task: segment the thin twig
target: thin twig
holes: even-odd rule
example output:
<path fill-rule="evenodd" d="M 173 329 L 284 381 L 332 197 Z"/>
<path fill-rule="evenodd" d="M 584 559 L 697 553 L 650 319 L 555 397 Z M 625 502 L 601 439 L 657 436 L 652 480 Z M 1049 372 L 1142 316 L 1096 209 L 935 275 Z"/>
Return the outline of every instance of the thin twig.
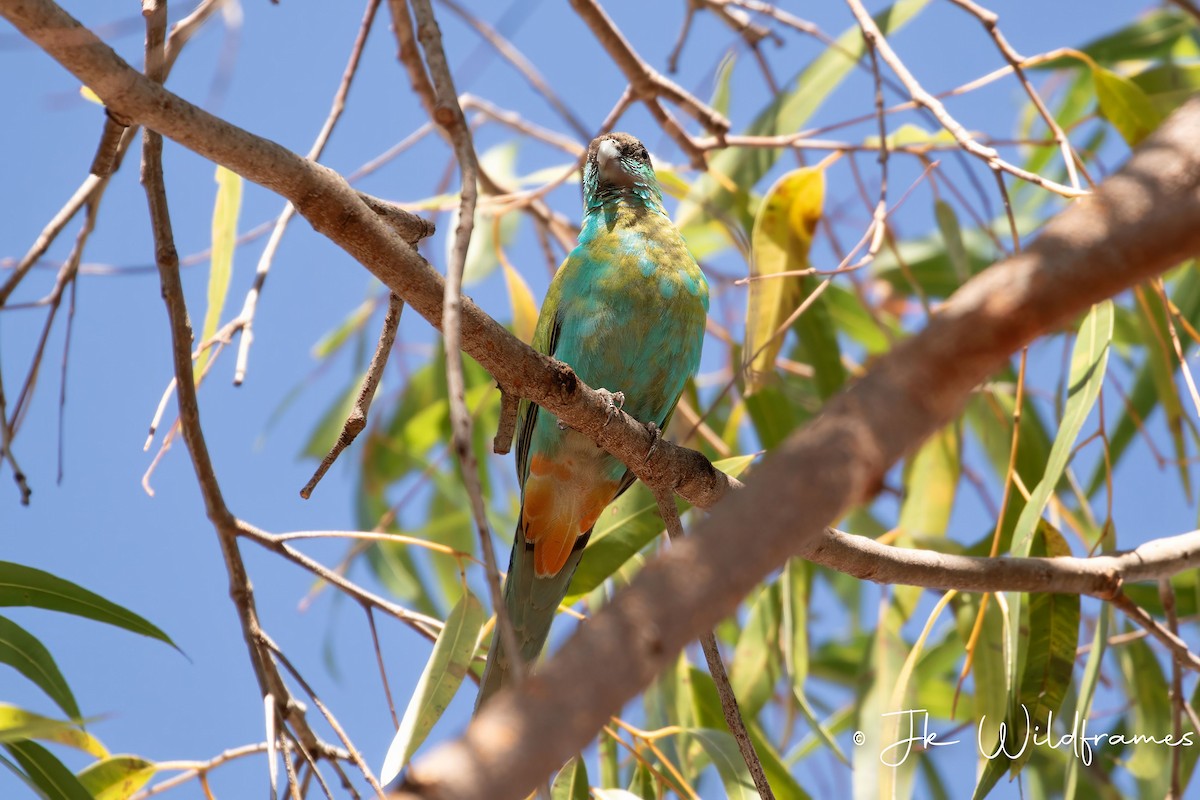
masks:
<path fill-rule="evenodd" d="M 390 293 L 382 329 L 373 355 L 352 408 L 332 448 L 323 459 L 308 482 L 300 491 L 301 498 L 308 499 L 319 482 L 339 456 L 357 437 L 365 428 L 370 407 L 380 382 L 396 337 L 404 304 L 398 295 Z"/>

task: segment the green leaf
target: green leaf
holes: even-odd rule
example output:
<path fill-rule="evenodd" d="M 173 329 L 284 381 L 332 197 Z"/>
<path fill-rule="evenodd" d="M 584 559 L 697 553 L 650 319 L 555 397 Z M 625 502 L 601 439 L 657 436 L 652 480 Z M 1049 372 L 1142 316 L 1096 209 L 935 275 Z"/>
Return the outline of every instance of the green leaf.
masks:
<path fill-rule="evenodd" d="M 1172 711 L 1167 689 L 1169 684 L 1154 653 L 1145 640 L 1136 640 L 1118 649 L 1121 670 L 1125 680 L 1131 712 L 1130 728 L 1132 733 L 1161 737 L 1172 730 Z M 1167 797 L 1170 784 L 1171 748 L 1154 741 L 1142 741 L 1132 744 L 1132 754 L 1126 763 L 1128 771 L 1136 778 L 1140 797 Z"/>
<path fill-rule="evenodd" d="M 943 428 L 925 441 L 915 455 L 909 459 L 905 483 L 905 493 L 898 524 L 905 536 L 941 537 L 945 535 L 953 508 L 960 472 L 960 447 L 957 423 Z"/>
<path fill-rule="evenodd" d="M 1189 37 L 1194 25 L 1188 16 L 1174 10 L 1154 9 L 1143 15 L 1139 15 L 1135 21 L 1115 32 L 1092 41 L 1080 49 L 1092 59 L 1103 64 L 1113 64 L 1128 61 L 1160 60 L 1171 55 L 1180 41 Z M 1044 63 L 1040 68 L 1062 68 L 1064 59 Z"/>
<path fill-rule="evenodd" d="M 0 662 L 11 666 L 39 687 L 70 717 L 77 718 L 81 716 L 78 706 L 69 686 L 59 670 L 52 656 L 39 640 L 19 626 L 6 618 L 0 616 Z"/>
<path fill-rule="evenodd" d="M 128 755 L 118 755 L 101 760 L 90 765 L 78 774 L 79 781 L 91 794 L 95 800 L 127 800 L 151 779 L 158 770 L 155 764 L 139 757 Z"/>
<path fill-rule="evenodd" d="M 763 706 L 771 697 L 778 677 L 781 594 L 779 583 L 764 585 L 750 607 L 746 622 L 740 633 L 729 670 L 730 683 L 745 717 L 756 717 Z"/>
<path fill-rule="evenodd" d="M 935 201 L 935 215 L 941 235 L 945 245 L 947 256 L 956 277 L 960 283 L 965 283 L 972 271 L 970 261 L 963 240 L 962 231 L 956 213 L 951 205 L 939 199 Z"/>
<path fill-rule="evenodd" d="M 747 717 L 745 721 L 749 736 L 761 763 L 766 777 L 778 797 L 799 800 L 804 800 L 809 796 L 795 780 L 772 744 L 764 734 L 755 719 Z M 708 673 L 697 668 L 683 665 L 691 691 L 691 714 L 685 715 L 696 727 L 714 730 L 722 730 L 727 728 L 715 684 Z M 688 733 L 684 731 L 679 736 L 686 737 Z M 738 762 L 742 763 L 738 752 Z"/>
<path fill-rule="evenodd" d="M 0 560 L 0 607 L 30 606 L 77 615 L 119 627 L 166 643 L 178 649 L 172 640 L 157 627 L 133 612 L 75 584 L 38 569 Z"/>
<path fill-rule="evenodd" d="M 752 779 L 742 758 L 736 742 L 730 734 L 725 731 L 706 728 L 695 728 L 685 731 L 700 744 L 715 766 L 724 786 L 726 797 L 730 800 L 758 800 L 758 795 Z"/>
<path fill-rule="evenodd" d="M 1049 499 L 1064 471 L 1080 431 L 1098 397 L 1106 368 L 1113 327 L 1113 303 L 1107 300 L 1093 306 L 1081 325 L 1077 335 L 1069 370 L 1067 402 L 1060 428 L 1051 447 L 1045 473 L 1031 493 L 1029 501 L 1021 513 L 1013 538 L 1012 553 L 1017 556 L 1027 555 L 1037 523 Z"/>
<path fill-rule="evenodd" d="M 1097 65 L 1092 72 L 1099 106 L 1103 114 L 1122 136 L 1130 147 L 1136 146 L 1159 126 L 1163 118 L 1143 90 L 1131 80 Z"/>
<path fill-rule="evenodd" d="M 1102 607 L 1098 616 L 1092 644 L 1080 684 L 1076 709 L 1077 719 L 1086 720 L 1090 714 L 1104 656 L 1107 650 L 1111 613 L 1110 607 Z M 1068 759 L 1066 770 L 1067 774 L 1063 796 L 1065 800 L 1074 800 L 1078 797 L 1079 779 L 1084 772 L 1082 759 L 1077 758 Z"/>
<path fill-rule="evenodd" d="M 336 328 L 323 335 L 312 347 L 312 356 L 318 360 L 323 360 L 338 351 L 349 339 L 352 335 L 361 331 L 373 312 L 377 307 L 376 300 L 368 299 L 350 312 Z"/>
<path fill-rule="evenodd" d="M 340 435 L 350 412 L 360 391 L 362 375 L 360 374 L 348 384 L 343 393 L 334 400 L 327 409 L 310 434 L 301 452 L 301 456 L 319 460 L 323 459 L 330 451 Z"/>
<path fill-rule="evenodd" d="M 800 423 L 806 415 L 803 410 L 797 407 L 785 394 L 781 384 L 765 385 L 753 395 L 745 398 L 744 406 L 751 419 L 760 444 L 766 450 L 772 449 L 786 438 Z"/>
<path fill-rule="evenodd" d="M 399 728 L 388 750 L 380 776 L 381 783 L 387 784 L 398 775 L 449 705 L 465 676 L 475 652 L 480 630 L 486 618 L 482 606 L 470 591 L 466 591 L 451 612 L 437 640 L 403 717 Z"/>
<path fill-rule="evenodd" d="M 1134 292 L 1141 302 L 1135 304 L 1143 342 L 1146 348 L 1145 358 L 1137 374 L 1120 417 L 1109 435 L 1109 456 L 1114 469 L 1137 434 L 1139 423 L 1147 420 L 1161 401 L 1174 446 L 1185 491 L 1191 491 L 1183 433 L 1183 408 L 1173 379 L 1179 363 L 1169 352 L 1164 313 L 1160 303 L 1154 301 L 1150 310 L 1152 294 L 1138 288 Z M 1178 270 L 1179 277 L 1170 293 L 1171 300 L 1178 308 L 1182 317 L 1194 325 L 1200 325 L 1200 272 L 1193 262 L 1188 262 Z M 1087 496 L 1093 496 L 1104 484 L 1106 466 L 1102 459 L 1093 472 L 1086 489 Z"/>
<path fill-rule="evenodd" d="M 890 349 L 894 341 L 902 338 L 903 333 L 899 327 L 891 323 L 886 312 L 878 311 L 873 313 L 867 310 L 858 294 L 835 283 L 830 285 L 824 293 L 823 298 L 835 329 L 864 347 L 869 355 L 878 355 Z"/>
<path fill-rule="evenodd" d="M 221 318 L 231 279 L 242 193 L 242 177 L 218 164 L 215 179 L 218 185 L 211 227 L 211 252 L 206 311 L 202 330 L 201 341 L 206 341 L 214 335 Z M 201 374 L 212 352 L 211 348 L 205 350 L 197 361 L 194 372 L 197 376 Z"/>
<path fill-rule="evenodd" d="M 653 541 L 665 529 L 653 494 L 639 481 L 603 511 L 597 521 L 583 557 L 571 581 L 564 603 L 569 605 L 596 588 L 614 573 L 633 556 Z M 732 477 L 738 477 L 757 456 L 748 454 L 715 461 L 714 466 Z M 682 511 L 689 507 L 684 501 L 677 499 L 677 507 Z"/>
<path fill-rule="evenodd" d="M 4 747 L 25 772 L 32 783 L 50 800 L 94 800 L 91 794 L 74 774 L 51 753 L 43 747 L 31 741 L 6 743 Z"/>
<path fill-rule="evenodd" d="M 643 762 L 639 761 L 635 763 L 629 787 L 629 792 L 642 800 L 659 800 L 654 776 Z"/>
<path fill-rule="evenodd" d="M 1188 64 L 1166 63 L 1151 68 L 1134 75 L 1130 78 L 1147 96 L 1153 104 L 1160 117 L 1166 117 L 1200 90 L 1200 64 Z"/>
<path fill-rule="evenodd" d="M 1001 724 L 1005 721 L 1008 704 L 1008 679 L 1005 656 L 1005 621 L 998 602 L 993 597 L 987 604 L 982 625 L 974 647 L 971 670 L 974 688 L 972 698 L 972 717 L 976 721 L 978 740 L 992 749 L 997 741 Z M 956 619 L 961 645 L 966 648 L 980 613 L 981 595 L 961 594 L 956 597 Z"/>
<path fill-rule="evenodd" d="M 781 327 L 804 300 L 806 286 L 803 276 L 772 277 L 781 274 L 810 268 L 808 256 L 817 225 L 822 215 L 825 183 L 823 169 L 804 167 L 784 175 L 770 188 L 755 217 L 751 242 L 751 260 L 746 319 L 746 337 L 743 353 L 743 366 L 746 371 L 745 394 L 752 395 L 775 374 L 775 361 L 782 345 L 785 332 Z"/>
<path fill-rule="evenodd" d="M 736 62 L 736 50 L 730 50 L 722 58 L 717 67 L 714 83 L 714 90 L 709 106 L 723 115 L 728 115 L 729 106 L 731 94 L 730 89 L 731 79 Z"/>
<path fill-rule="evenodd" d="M 895 249 L 887 248 L 881 251 L 870 267 L 873 276 L 888 283 L 897 292 L 906 297 L 921 293 L 927 297 L 942 298 L 950 296 L 963 283 L 958 273 L 962 265 L 953 262 L 943 233 L 939 232 L 924 237 L 899 242 Z M 969 274 L 976 274 L 992 263 L 998 254 L 995 244 L 985 232 L 975 228 L 960 231 Z M 1034 220 L 1017 218 L 1018 229 L 1025 231 L 1035 227 Z M 1008 224 L 1005 220 L 1003 229 L 1007 234 Z"/>
<path fill-rule="evenodd" d="M 1080 616 L 1080 597 L 1074 594 L 1032 593 L 1029 597 L 1029 636 L 1022 637 L 1020 645 L 1025 651 L 1025 666 L 1019 689 L 1019 703 L 1029 711 L 1032 724 L 1048 732 L 1050 715 L 1059 713 L 1072 677 L 1079 634 Z M 1071 555 L 1070 548 L 1060 533 L 1048 524 L 1039 527 L 1039 546 L 1032 551 L 1034 555 L 1053 558 Z M 1027 749 L 1024 755 L 1017 759 L 1017 766 L 1027 762 L 1033 751 Z"/>
<path fill-rule="evenodd" d="M 589 800 L 589 790 L 586 767 L 581 757 L 575 757 L 570 760 L 557 775 L 551 787 L 551 800 Z"/>
<path fill-rule="evenodd" d="M 798 132 L 867 52 L 859 27 L 855 25 L 846 31 L 795 77 L 755 119 L 745 133 L 751 135 L 771 135 Z M 688 199 L 679 206 L 676 223 L 690 244 L 696 241 L 690 228 L 705 224 L 703 217 L 729 210 L 744 229 L 750 230 L 753 218 L 747 189 L 756 185 L 771 169 L 782 151 L 770 148 L 726 148 L 710 159 L 709 174 L 699 176 Z M 901 0 L 874 17 L 884 36 L 894 33 L 926 5 L 927 0 Z M 708 252 L 698 252 L 697 257 L 704 258 Z"/>
<path fill-rule="evenodd" d="M 809 645 L 808 628 L 808 607 L 810 599 L 811 565 L 803 559 L 793 558 L 788 560 L 779 583 L 782 592 L 781 605 L 782 618 L 780 636 L 785 668 L 797 695 L 803 698 L 803 688 L 808 672 Z"/>

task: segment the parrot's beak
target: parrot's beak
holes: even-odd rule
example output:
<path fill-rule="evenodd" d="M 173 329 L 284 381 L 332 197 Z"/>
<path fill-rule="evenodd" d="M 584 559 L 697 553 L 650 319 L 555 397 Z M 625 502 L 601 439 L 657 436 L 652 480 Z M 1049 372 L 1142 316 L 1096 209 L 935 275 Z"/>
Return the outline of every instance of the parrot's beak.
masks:
<path fill-rule="evenodd" d="M 616 140 L 606 139 L 599 144 L 596 154 L 597 169 L 602 183 L 621 185 L 632 185 L 634 176 L 629 173 L 622 161 L 619 144 Z"/>

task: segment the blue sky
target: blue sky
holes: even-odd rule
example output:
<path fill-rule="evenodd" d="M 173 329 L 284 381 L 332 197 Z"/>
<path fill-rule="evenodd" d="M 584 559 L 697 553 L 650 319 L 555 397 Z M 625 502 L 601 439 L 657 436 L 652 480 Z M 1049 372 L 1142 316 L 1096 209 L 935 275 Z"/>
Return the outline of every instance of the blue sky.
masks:
<path fill-rule="evenodd" d="M 133 152 L 107 192 L 84 262 L 123 268 L 118 275 L 86 274 L 80 279 L 70 354 L 64 427 L 64 479 L 56 486 L 57 398 L 64 328 L 55 327 L 38 393 L 16 446 L 34 491 L 32 506 L 20 507 L 7 470 L 0 470 L 0 532 L 4 558 L 55 572 L 145 615 L 175 638 L 186 657 L 158 643 L 89 622 L 43 612 L 13 610 L 12 617 L 42 638 L 56 657 L 87 715 L 101 716 L 93 730 L 112 749 L 160 760 L 199 759 L 263 738 L 262 708 L 227 589 L 220 553 L 181 443 L 168 454 L 153 476 L 153 498 L 140 485 L 152 454 L 142 452 L 147 426 L 171 373 L 165 313 L 152 269 L 152 245 Z M 205 428 L 226 499 L 235 513 L 270 531 L 353 527 L 351 470 L 338 464 L 308 502 L 297 495 L 314 466 L 296 457 L 320 415 L 351 378 L 353 366 L 344 358 L 319 371 L 310 348 L 374 290 L 369 274 L 300 221 L 291 224 L 259 308 L 247 382 L 231 387 L 232 353 L 225 354 L 200 394 Z M 323 121 L 360 20 L 361 5 L 244 2 L 236 28 L 211 23 L 186 49 L 169 83 L 171 90 L 295 151 L 306 152 Z M 0 174 L 6 187 L 0 221 L 0 258 L 18 258 L 86 174 L 103 117 L 98 107 L 81 99 L 75 78 L 0 24 L 0 109 Z M 327 592 L 304 613 L 296 605 L 312 586 L 309 576 L 246 543 L 245 553 L 265 626 L 320 692 L 376 767 L 393 732 L 362 616 Z M 589 128 L 597 127 L 625 86 L 622 78 L 565 3 L 472 3 L 523 50 Z M 322 161 L 347 174 L 416 129 L 425 119 L 397 62 L 385 11 L 380 14 L 346 113 Z M 1003 64 L 977 23 L 946 4 L 935 4 L 895 39 L 895 47 L 926 88 L 942 91 Z M 1131 5 L 1087 2 L 1003 3 L 1001 27 L 1022 54 L 1082 43 L 1129 20 Z M 570 136 L 556 114 L 444 7 L 437 6 L 450 59 L 460 87 Z M 179 251 L 190 255 L 206 248 L 215 187 L 212 164 L 168 142 L 165 169 Z M 1173 477 L 1142 456 L 1117 476 L 1133 483 L 1117 510 L 1122 545 L 1194 527 L 1196 513 L 1181 503 L 1143 501 Z M 433 136 L 360 184 L 366 192 L 406 202 L 434 195 L 449 153 Z M 605 4 L 640 53 L 663 70 L 685 3 L 613 1 Z M 970 128 L 1008 136 L 1023 98 L 1016 83 L 1006 80 L 992 89 L 952 101 L 951 109 Z M 680 83 L 705 98 L 712 92 L 713 53 L 735 46 L 735 36 L 701 14 L 681 63 Z M 141 29 L 130 5 L 73 3 L 67 9 L 100 31 L 125 58 L 140 65 Z M 381 632 L 391 686 L 402 700 L 416 683 L 429 645 L 399 625 L 383 624 Z M 42 322 L 40 309 L 0 313 L 0 360 L 10 381 L 23 374 Z M 822 125 L 872 111 L 870 76 L 854 75 L 812 121 Z M 262 797 L 267 777 L 258 760 L 217 771 L 212 786 L 222 798 Z M 767 99 L 749 59 L 741 50 L 730 113 L 737 131 Z M 540 299 L 549 278 L 535 238 L 525 224 L 508 252 Z M 767 50 L 777 75 L 784 80 L 821 52 L 816 41 L 787 34 L 788 47 Z M 618 127 L 643 136 L 658 160 L 681 163 L 679 153 L 638 107 Z M 247 186 L 241 216 L 243 231 L 277 214 L 284 203 L 263 189 Z M 0 676 L 2 699 L 52 714 L 51 703 L 8 670 Z M 399 337 L 415 365 L 434 341 L 424 321 L 406 312 Z M 228 312 L 238 309 L 263 242 L 238 250 Z M 843 5 L 830 3 L 795 8 L 835 36 L 853 23 Z M 500 319 L 510 315 L 503 283 L 497 274 L 468 291 Z M 562 154 L 528 142 L 518 151 L 518 173 L 565 162 Z M 201 264 L 183 273 L 194 323 L 202 318 L 207 267 Z M 474 696 L 464 690 L 430 741 L 459 732 Z M 932 230 L 927 200 L 895 221 L 905 236 Z M 578 219 L 578 189 L 570 184 L 550 195 L 553 207 Z M 893 169 L 893 198 L 915 179 L 919 168 L 896 157 Z M 18 300 L 35 300 L 53 284 L 50 266 L 30 279 Z M 480 151 L 513 138 L 507 129 L 487 124 L 476 137 Z M 831 787 L 849 788 L 850 776 L 828 759 L 818 769 Z M 1034 365 L 1052 375 L 1061 352 L 1057 346 L 1034 351 Z M 734 295 L 714 303 L 714 314 L 735 322 L 743 309 Z M 342 545 L 320 542 L 304 549 L 331 564 L 340 559 Z M 713 262 L 724 273 L 743 275 L 746 264 L 732 251 Z M 76 228 L 73 224 L 49 253 L 51 263 L 65 257 Z M 955 515 L 973 537 L 986 521 L 964 509 Z M 445 250 L 441 232 L 424 250 L 440 268 Z M 0 774 L 0 797 L 25 791 L 8 774 Z M 281 404 L 299 382 L 305 390 L 272 421 Z M 702 372 L 718 369 L 717 348 L 709 347 Z M 200 797 L 195 784 L 168 796 Z M 856 195 L 843 185 L 830 190 L 842 199 Z M 192 6 L 176 3 L 171 20 Z"/>

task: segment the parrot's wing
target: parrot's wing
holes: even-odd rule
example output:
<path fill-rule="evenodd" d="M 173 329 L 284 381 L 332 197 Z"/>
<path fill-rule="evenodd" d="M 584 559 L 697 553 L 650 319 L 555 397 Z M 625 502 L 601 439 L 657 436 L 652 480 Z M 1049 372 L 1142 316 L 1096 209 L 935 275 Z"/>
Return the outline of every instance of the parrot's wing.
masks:
<path fill-rule="evenodd" d="M 516 453 L 516 463 L 519 483 L 523 489 L 528 474 L 529 450 L 540 407 L 526 400 L 521 400 L 519 408 L 520 429 L 517 434 Z M 535 336 L 534 347 L 549 356 L 554 356 L 562 327 L 562 314 L 556 309 L 549 323 L 545 348 L 537 346 L 544 343 L 537 341 L 541 337 Z"/>

